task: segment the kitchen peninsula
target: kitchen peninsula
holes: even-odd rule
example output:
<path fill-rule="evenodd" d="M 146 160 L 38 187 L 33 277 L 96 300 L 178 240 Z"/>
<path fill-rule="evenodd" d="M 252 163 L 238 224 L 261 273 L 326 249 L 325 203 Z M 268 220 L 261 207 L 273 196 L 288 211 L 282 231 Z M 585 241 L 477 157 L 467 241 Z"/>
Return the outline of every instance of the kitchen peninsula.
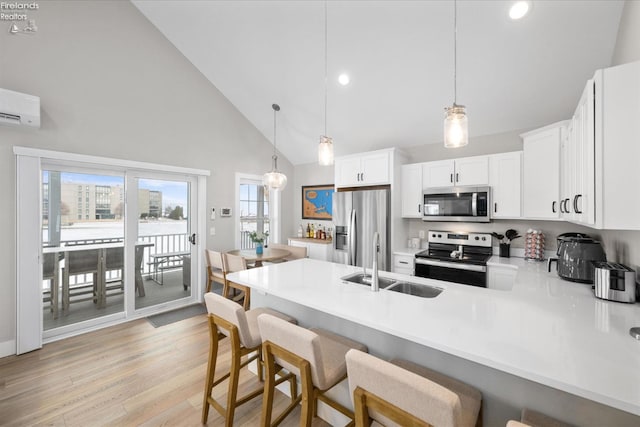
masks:
<path fill-rule="evenodd" d="M 516 418 L 521 406 L 536 409 L 576 425 L 638 425 L 640 412 L 640 343 L 629 335 L 629 327 L 640 326 L 640 312 L 636 306 L 598 300 L 593 297 L 590 286 L 562 281 L 546 271 L 545 266 L 512 259 L 505 261 L 494 257 L 488 262 L 516 270 L 513 288 L 505 291 L 468 286 L 384 272 L 380 275 L 443 288 L 443 292 L 435 298 L 422 298 L 384 290 L 373 292 L 367 286 L 343 282 L 340 277 L 362 271 L 361 268 L 309 259 L 304 259 L 230 274 L 230 280 L 252 287 L 252 305 L 268 305 L 297 317 L 303 326 L 321 326 L 366 343 L 372 353 L 382 357 L 403 357 L 450 375 L 475 386 L 483 392 L 484 425 L 503 425 L 507 418 Z"/>

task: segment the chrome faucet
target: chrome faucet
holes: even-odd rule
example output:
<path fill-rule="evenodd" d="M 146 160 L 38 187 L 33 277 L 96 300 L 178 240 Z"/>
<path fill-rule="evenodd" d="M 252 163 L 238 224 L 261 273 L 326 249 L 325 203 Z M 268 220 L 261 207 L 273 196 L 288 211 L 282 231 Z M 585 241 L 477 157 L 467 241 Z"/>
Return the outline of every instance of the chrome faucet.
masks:
<path fill-rule="evenodd" d="M 378 265 L 378 254 L 380 247 L 380 237 L 379 232 L 375 232 L 373 236 L 373 261 L 372 270 L 371 277 L 372 275 L 371 284 L 371 290 L 375 292 L 379 291 Z"/>

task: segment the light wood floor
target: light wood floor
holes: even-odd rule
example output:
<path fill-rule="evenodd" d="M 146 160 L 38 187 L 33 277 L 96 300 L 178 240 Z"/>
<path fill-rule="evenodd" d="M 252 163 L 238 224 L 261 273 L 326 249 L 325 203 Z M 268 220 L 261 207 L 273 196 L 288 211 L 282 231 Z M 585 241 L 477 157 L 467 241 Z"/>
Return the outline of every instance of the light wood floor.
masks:
<path fill-rule="evenodd" d="M 208 335 L 206 315 L 201 315 L 156 329 L 143 319 L 45 345 L 43 349 L 19 356 L 12 356 L 0 359 L 0 425 L 18 426 L 35 425 L 64 426 L 138 426 L 199 426 L 201 414 L 208 347 Z M 259 426 L 262 395 L 236 410 L 235 426 Z M 240 380 L 240 393 L 261 385 L 255 376 L 244 368 Z M 218 368 L 219 373 L 230 366 L 228 340 L 224 340 L 220 349 Z M 279 413 L 288 403 L 288 397 L 277 392 L 274 413 Z M 223 418 L 211 407 L 208 426 L 224 425 Z M 299 409 L 288 417 L 283 426 L 296 426 L 299 422 Z M 226 394 L 226 383 L 214 390 L 218 399 Z M 329 425 L 318 419 L 313 426 Z"/>

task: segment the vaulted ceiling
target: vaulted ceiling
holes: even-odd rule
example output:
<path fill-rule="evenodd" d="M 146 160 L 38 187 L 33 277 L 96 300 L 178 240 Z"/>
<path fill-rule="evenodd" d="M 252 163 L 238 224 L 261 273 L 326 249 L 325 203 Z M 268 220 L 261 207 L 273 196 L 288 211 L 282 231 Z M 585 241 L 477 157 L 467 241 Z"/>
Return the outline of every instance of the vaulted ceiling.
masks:
<path fill-rule="evenodd" d="M 327 1 L 328 77 L 327 133 L 334 139 L 336 156 L 387 147 L 442 143 L 444 107 L 453 103 L 453 24 L 454 1 L 363 1 Z M 169 1 L 133 0 L 136 6 L 229 100 L 267 138 L 273 142 L 273 103 L 279 103 L 277 149 L 294 164 L 316 162 L 318 137 L 324 132 L 325 31 L 324 1 Z M 624 1 L 533 0 L 531 13 L 517 22 L 507 17 L 511 1 L 460 0 L 457 5 L 457 102 L 467 106 L 470 137 L 537 127 L 570 117 L 584 86 L 596 69 L 610 66 Z M 345 71 L 352 81 L 343 87 L 336 78 Z"/>

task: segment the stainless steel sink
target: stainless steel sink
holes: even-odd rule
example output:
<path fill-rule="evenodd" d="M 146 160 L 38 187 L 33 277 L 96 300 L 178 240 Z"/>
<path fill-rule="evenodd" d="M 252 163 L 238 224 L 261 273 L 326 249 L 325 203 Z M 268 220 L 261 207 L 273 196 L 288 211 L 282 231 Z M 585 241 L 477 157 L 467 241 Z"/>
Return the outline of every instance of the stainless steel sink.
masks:
<path fill-rule="evenodd" d="M 364 285 L 371 286 L 371 275 L 366 275 L 366 276 L 362 273 L 356 273 L 342 277 L 341 276 L 341 280 L 353 283 Z M 397 282 L 398 280 L 381 277 L 379 277 L 379 285 L 380 289 L 384 289 Z"/>
<path fill-rule="evenodd" d="M 420 297 L 427 298 L 433 298 L 439 295 L 444 290 L 440 288 L 427 285 L 409 282 L 383 277 L 379 277 L 379 285 L 380 289 L 384 289 L 392 291 Z M 342 281 L 364 285 L 371 286 L 371 276 L 360 273 L 356 273 L 341 277 Z"/>
<path fill-rule="evenodd" d="M 398 281 L 386 288 L 387 290 L 425 298 L 433 298 L 439 295 L 443 290 L 442 288 L 434 287 L 427 285 L 401 281 Z"/>

